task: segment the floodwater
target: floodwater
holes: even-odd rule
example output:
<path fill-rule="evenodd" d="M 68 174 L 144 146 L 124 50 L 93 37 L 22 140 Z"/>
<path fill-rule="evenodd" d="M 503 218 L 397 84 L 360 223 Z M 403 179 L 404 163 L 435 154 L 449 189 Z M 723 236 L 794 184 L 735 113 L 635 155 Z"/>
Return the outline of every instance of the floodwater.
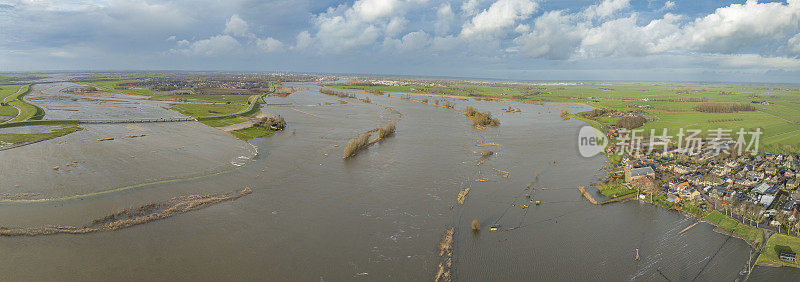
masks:
<path fill-rule="evenodd" d="M 31 92 L 23 98 L 28 102 L 35 104 L 45 110 L 45 119 L 131 119 L 187 117 L 179 113 L 168 109 L 169 103 L 161 101 L 146 100 L 143 96 L 130 95 L 106 92 L 80 93 L 64 92 L 63 89 L 80 88 L 81 84 L 69 82 L 55 82 L 35 84 Z"/>
<path fill-rule="evenodd" d="M 0 204 L 0 227 L 31 227 L 49 225 L 81 225 L 118 210 L 180 195 L 214 193 L 251 187 L 252 195 L 161 220 L 116 231 L 74 235 L 0 238 L 0 269 L 9 280 L 77 280 L 92 279 L 115 280 L 310 280 L 317 281 L 432 280 L 441 261 L 436 246 L 446 228 L 455 227 L 452 277 L 468 281 L 505 280 L 735 280 L 751 252 L 744 241 L 713 232 L 711 225 L 700 224 L 683 234 L 677 233 L 695 221 L 676 212 L 633 201 L 603 206 L 590 205 L 575 188 L 596 181 L 606 160 L 601 156 L 586 158 L 579 156 L 575 138 L 583 122 L 561 119 L 553 105 L 452 100 L 460 110 L 467 104 L 499 116 L 502 126 L 479 131 L 459 112 L 392 97 L 369 95 L 372 104 L 329 96 L 313 91 L 314 85 L 296 84 L 309 89 L 283 98 L 269 98 L 264 110 L 286 117 L 288 129 L 271 137 L 251 141 L 258 149 L 258 157 L 235 169 L 198 178 L 152 184 L 116 192 L 45 202 Z M 343 146 L 359 133 L 385 124 L 391 119 L 397 123 L 397 134 L 345 161 L 341 157 Z M 156 172 L 181 164 L 191 165 L 192 159 L 165 162 L 169 155 L 118 170 L 104 171 L 104 178 L 146 179 Z M 97 190 L 97 178 L 75 178 L 62 194 L 78 194 Z M 188 156 L 199 156 L 226 148 L 217 143 L 200 145 Z M 41 162 L 47 156 L 24 152 L 15 162 Z M 497 152 L 480 166 L 475 166 L 484 147 Z M 525 197 L 525 187 L 533 181 L 533 196 L 541 205 L 532 205 Z M 463 206 L 456 204 L 456 195 L 467 186 L 471 189 Z M 473 218 L 481 221 L 481 231 L 475 234 L 469 227 Z M 510 104 L 523 110 L 519 113 L 504 113 L 500 109 Z M 49 169 L 49 164 L 30 172 L 31 179 Z M 476 147 L 477 141 L 494 142 L 501 146 Z M 39 143 L 56 144 L 72 135 Z M 561 105 L 572 111 L 586 110 L 580 106 Z M 385 109 L 390 106 L 402 113 L 402 118 Z M 493 223 L 501 225 L 499 232 L 488 231 Z M 507 178 L 500 176 L 494 169 L 510 172 Z M 94 153 L 86 149 L 85 158 L 92 158 Z M 151 146 L 175 146 L 156 142 Z M 1 179 L 10 175 L 4 167 Z M 638 247 L 640 260 L 633 260 Z M 109 146 L 99 157 L 113 150 Z M 19 152 L 19 147 L 3 154 Z M 240 146 L 232 140 L 228 146 Z"/>

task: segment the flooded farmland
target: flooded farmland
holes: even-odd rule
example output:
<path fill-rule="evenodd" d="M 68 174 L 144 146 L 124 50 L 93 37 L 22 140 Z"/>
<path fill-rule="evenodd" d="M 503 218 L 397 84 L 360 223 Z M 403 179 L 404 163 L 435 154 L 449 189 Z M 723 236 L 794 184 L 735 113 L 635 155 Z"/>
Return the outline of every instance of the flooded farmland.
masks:
<path fill-rule="evenodd" d="M 183 214 L 119 230 L 84 234 L 0 237 L 2 270 L 9 280 L 157 279 L 350 281 L 355 280 L 432 280 L 442 260 L 436 247 L 446 229 L 454 227 L 451 275 L 455 280 L 735 280 L 747 262 L 751 249 L 744 241 L 714 232 L 711 225 L 701 224 L 682 234 L 677 233 L 696 221 L 669 210 L 634 201 L 601 206 L 592 205 L 575 189 L 601 178 L 605 157 L 584 158 L 579 155 L 575 138 L 583 122 L 562 119 L 558 108 L 581 112 L 585 106 L 445 99 L 460 109 L 470 106 L 496 114 L 502 125 L 477 131 L 461 112 L 401 98 L 408 96 L 392 92 L 391 97 L 352 91 L 360 98 L 370 96 L 371 103 L 320 94 L 312 84 L 295 84 L 306 89 L 283 98 L 269 97 L 263 110 L 286 117 L 289 129 L 272 137 L 250 140 L 255 148 L 220 131 L 197 123 L 144 124 L 151 136 L 127 140 L 95 141 L 107 135 L 126 135 L 125 125 L 98 125 L 70 135 L 1 152 L 3 193 L 33 192 L 47 196 L 40 201 L 9 201 L 0 203 L 0 225 L 8 228 L 82 224 L 124 209 L 186 195 L 221 193 L 250 187 L 250 195 Z M 341 152 L 351 137 L 393 121 L 398 126 L 394 135 L 345 160 Z M 786 270 L 757 267 L 751 279 L 771 280 Z M 80 165 L 72 171 L 52 170 L 52 166 L 75 161 Z M 477 166 L 484 148 L 495 152 Z M 469 187 L 463 204 L 455 203 L 458 194 Z M 475 233 L 470 225 L 477 218 L 481 230 Z M 512 113 L 501 110 L 511 106 L 521 111 Z M 409 96 L 433 100 L 442 98 Z"/>

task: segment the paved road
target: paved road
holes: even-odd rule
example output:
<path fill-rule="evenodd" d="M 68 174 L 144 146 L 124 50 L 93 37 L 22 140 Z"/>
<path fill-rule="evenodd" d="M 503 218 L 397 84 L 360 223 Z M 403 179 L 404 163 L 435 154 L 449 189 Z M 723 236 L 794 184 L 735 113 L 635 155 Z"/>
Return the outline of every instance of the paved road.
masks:
<path fill-rule="evenodd" d="M 59 120 L 53 119 L 47 121 L 76 121 L 83 124 L 121 123 L 141 123 L 164 122 L 176 122 L 197 121 L 197 118 L 190 118 L 161 118 L 139 119 L 88 119 L 66 120 Z M 271 83 L 272 89 L 271 91 L 258 96 L 251 101 L 247 109 L 236 113 L 231 114 L 207 117 L 202 118 L 217 118 L 228 117 L 242 114 L 251 111 L 257 104 L 258 99 L 265 103 L 264 98 L 268 95 L 274 93 L 277 88 Z M 18 113 L 17 117 L 21 114 L 21 110 L 17 107 Z M 18 94 L 21 91 L 22 87 L 16 93 Z M 33 88 L 33 85 L 29 86 Z"/>
<path fill-rule="evenodd" d="M 8 104 L 10 105 L 16 109 L 18 113 L 17 114 L 16 116 L 12 118 L 5 122 L 7 122 L 15 119 L 21 115 L 21 109 L 20 109 L 16 106 L 12 104 Z M 21 90 L 25 85 L 22 85 L 15 94 L 10 95 L 5 97 L 3 101 L 4 103 L 8 103 L 8 98 L 12 96 L 16 96 Z"/>

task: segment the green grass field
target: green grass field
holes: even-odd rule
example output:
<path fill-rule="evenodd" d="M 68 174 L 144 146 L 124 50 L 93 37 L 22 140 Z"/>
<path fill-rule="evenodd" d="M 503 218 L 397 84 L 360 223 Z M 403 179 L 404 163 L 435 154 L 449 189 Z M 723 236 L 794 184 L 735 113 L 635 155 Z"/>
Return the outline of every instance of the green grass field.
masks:
<path fill-rule="evenodd" d="M 597 187 L 602 194 L 610 198 L 614 198 L 636 193 L 636 189 L 629 189 L 622 185 L 622 181 L 619 179 L 616 180 L 609 183 L 603 183 L 597 184 Z"/>
<path fill-rule="evenodd" d="M 117 89 L 117 85 L 121 83 L 135 82 L 138 80 L 129 80 L 124 79 L 120 80 L 109 80 L 89 82 L 84 82 L 89 85 L 106 91 L 125 94 L 136 95 L 149 96 L 153 95 L 156 91 L 147 89 Z"/>
<path fill-rule="evenodd" d="M 106 91 L 133 95 L 148 96 L 153 100 L 172 101 L 208 102 L 217 103 L 226 103 L 247 104 L 245 103 L 255 95 L 208 95 L 196 94 L 191 90 L 184 90 L 194 94 L 176 94 L 171 91 L 158 91 L 146 89 L 119 89 L 118 85 L 123 83 L 135 82 L 139 80 L 131 79 L 117 79 L 113 80 L 108 80 L 88 82 L 82 82 L 86 84 Z"/>
<path fill-rule="evenodd" d="M 274 135 L 275 133 L 274 131 L 261 127 L 252 126 L 248 128 L 232 131 L 231 130 L 231 134 L 242 140 L 247 141 L 251 139 L 258 138 L 268 137 Z"/>
<path fill-rule="evenodd" d="M 8 101 L 13 100 L 13 98 L 9 98 L 6 100 L 6 98 L 17 93 L 18 90 L 20 90 L 20 87 L 24 87 L 26 85 L 2 85 L 0 88 L 0 101 Z M 4 116 L 13 117 L 17 115 L 18 111 L 12 106 L 0 106 L 0 116 Z"/>
<path fill-rule="evenodd" d="M 227 117 L 223 117 L 210 119 L 200 120 L 200 122 L 206 125 L 213 127 L 221 127 L 230 125 L 237 124 L 247 121 L 247 118 L 242 117 L 238 116 L 231 116 Z"/>
<path fill-rule="evenodd" d="M 763 230 L 739 222 L 732 218 L 718 211 L 714 210 L 704 217 L 704 219 L 731 233 L 741 236 L 748 242 L 753 242 L 757 245 L 762 243 L 763 239 L 762 234 Z"/>
<path fill-rule="evenodd" d="M 171 108 L 178 111 L 182 114 L 193 117 L 203 117 L 233 114 L 247 109 L 247 105 L 235 104 L 171 104 Z"/>
<path fill-rule="evenodd" d="M 61 122 L 57 124 L 53 123 L 47 123 L 51 128 L 51 132 L 46 133 L 28 134 L 22 134 L 0 133 L 0 142 L 9 143 L 19 143 L 40 141 L 55 138 L 66 135 L 73 132 L 81 130 L 81 129 L 76 122 Z"/>
<path fill-rule="evenodd" d="M 769 239 L 763 251 L 759 256 L 756 262 L 758 264 L 776 266 L 787 266 L 800 268 L 800 261 L 794 263 L 781 261 L 779 258 L 780 251 L 785 250 L 790 250 L 796 253 L 800 253 L 800 238 L 781 234 L 774 234 Z"/>
<path fill-rule="evenodd" d="M 10 110 L 6 108 L 2 110 L 5 113 L 10 113 L 13 109 L 13 115 L 10 116 L 17 116 L 7 121 L 8 122 L 16 122 L 30 120 L 38 120 L 44 118 L 44 110 L 39 107 L 21 100 L 23 99 L 21 98 L 31 92 L 31 85 L 23 85 L 5 96 L 3 100 L 11 105 L 15 106 L 21 110 L 18 116 L 17 111 L 13 106 Z"/>
<path fill-rule="evenodd" d="M 760 150 L 781 153 L 800 153 L 800 85 L 765 85 L 680 83 L 629 83 L 589 83 L 574 85 L 537 85 L 535 90 L 512 84 L 488 85 L 475 85 L 459 83 L 434 87 L 417 85 L 401 86 L 332 86 L 343 89 L 356 89 L 465 96 L 510 99 L 541 102 L 572 102 L 588 104 L 595 107 L 624 112 L 638 110 L 654 119 L 641 128 L 648 137 L 651 129 L 660 134 L 664 128 L 668 129 L 668 135 L 675 136 L 680 128 L 703 130 L 704 135 L 709 129 L 721 128 L 735 132 L 742 128 L 746 131 L 759 127 L 763 133 L 760 137 Z M 751 101 L 768 101 L 770 105 L 753 104 L 758 111 L 727 113 L 709 113 L 699 112 L 692 109 L 697 103 L 698 98 L 709 102 L 750 104 Z M 617 122 L 618 118 L 602 117 L 594 120 L 598 123 L 590 123 L 594 126 L 608 126 Z"/>

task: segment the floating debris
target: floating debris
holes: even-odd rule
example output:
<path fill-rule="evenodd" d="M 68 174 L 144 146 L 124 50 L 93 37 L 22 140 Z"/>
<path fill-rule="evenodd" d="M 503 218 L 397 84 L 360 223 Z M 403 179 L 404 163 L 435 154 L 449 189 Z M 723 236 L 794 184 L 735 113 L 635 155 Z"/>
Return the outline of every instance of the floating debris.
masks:
<path fill-rule="evenodd" d="M 127 135 L 122 138 L 135 138 L 147 136 L 147 134 L 140 134 L 138 135 Z"/>
<path fill-rule="evenodd" d="M 457 199 L 458 204 L 461 205 L 465 202 L 467 194 L 469 193 L 470 189 L 471 188 L 465 188 L 465 189 L 459 192 Z"/>
<path fill-rule="evenodd" d="M 504 178 L 508 178 L 509 174 L 509 173 L 510 172 L 501 170 L 494 168 L 493 168 L 498 174 L 503 176 Z"/>
<path fill-rule="evenodd" d="M 114 138 L 112 137 L 109 137 L 105 138 L 100 138 L 96 140 L 98 141 L 107 141 L 114 140 Z"/>
<path fill-rule="evenodd" d="M 482 143 L 475 146 L 481 147 L 486 146 L 500 146 L 499 144 L 491 142 L 485 142 L 487 143 Z"/>
<path fill-rule="evenodd" d="M 449 227 L 442 236 L 438 248 L 440 257 L 447 257 L 443 262 L 439 263 L 437 273 L 435 277 L 435 281 L 451 281 L 451 277 L 450 273 L 452 268 L 452 253 L 453 243 L 454 227 Z"/>

